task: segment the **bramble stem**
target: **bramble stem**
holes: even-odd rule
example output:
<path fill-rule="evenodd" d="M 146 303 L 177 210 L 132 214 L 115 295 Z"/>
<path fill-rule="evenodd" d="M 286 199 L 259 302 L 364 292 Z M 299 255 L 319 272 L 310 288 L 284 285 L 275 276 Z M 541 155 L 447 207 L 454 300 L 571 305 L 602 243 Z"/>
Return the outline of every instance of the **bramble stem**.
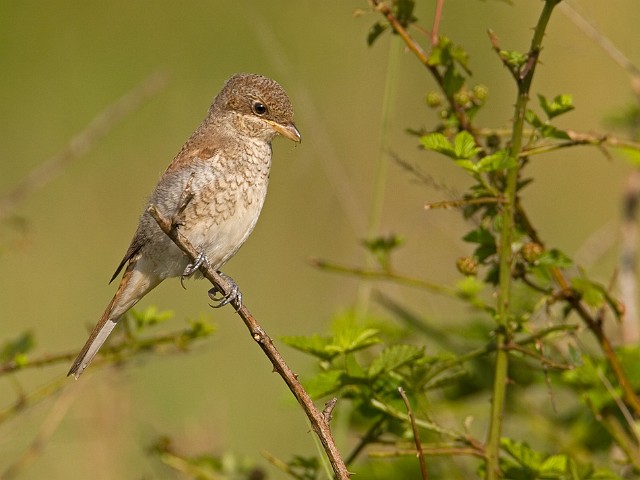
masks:
<path fill-rule="evenodd" d="M 509 362 L 509 353 L 507 347 L 513 334 L 510 324 L 511 311 L 510 307 L 512 278 L 511 269 L 513 256 L 512 247 L 515 224 L 516 197 L 519 166 L 515 165 L 506 172 L 506 184 L 500 217 L 502 221 L 499 244 L 499 287 L 496 320 L 496 361 L 489 429 L 486 450 L 486 479 L 495 480 L 500 477 L 499 459 Z M 517 159 L 521 150 L 526 108 L 529 98 L 529 92 L 541 48 L 542 40 L 553 9 L 561 0 L 546 0 L 535 29 L 528 55 L 528 61 L 521 67 L 517 79 L 518 94 L 515 108 L 510 156 Z"/>

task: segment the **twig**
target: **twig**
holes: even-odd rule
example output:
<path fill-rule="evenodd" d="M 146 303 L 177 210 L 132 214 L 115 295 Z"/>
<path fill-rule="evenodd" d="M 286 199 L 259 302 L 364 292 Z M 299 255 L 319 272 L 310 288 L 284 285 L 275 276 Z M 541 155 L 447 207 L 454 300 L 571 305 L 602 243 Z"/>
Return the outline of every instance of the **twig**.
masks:
<path fill-rule="evenodd" d="M 136 87 L 125 94 L 95 117 L 82 131 L 71 139 L 67 147 L 32 170 L 23 180 L 19 182 L 8 192 L 0 196 L 0 220 L 9 216 L 25 198 L 48 183 L 61 173 L 70 163 L 89 152 L 113 127 L 136 109 L 144 102 L 155 95 L 164 88 L 167 83 L 167 77 L 164 73 L 155 72 Z"/>
<path fill-rule="evenodd" d="M 40 401 L 51 396 L 63 388 L 68 384 L 65 377 L 59 378 L 19 397 L 12 405 L 3 410 L 0 410 L 0 424 L 7 420 L 19 412 Z"/>
<path fill-rule="evenodd" d="M 568 146 L 575 146 L 586 145 L 636 150 L 640 150 L 640 142 L 608 133 L 605 134 L 577 131 L 569 129 L 564 131 L 568 136 L 570 140 L 533 147 L 521 154 L 523 156 L 529 156 L 538 153 L 544 153 L 541 149 L 551 150 Z M 512 131 L 509 129 L 478 128 L 475 133 L 480 137 L 484 138 L 495 135 L 501 138 L 509 138 Z M 523 137 L 529 137 L 533 135 L 534 131 L 530 129 L 523 129 Z"/>
<path fill-rule="evenodd" d="M 409 401 L 402 387 L 398 387 L 398 391 L 400 394 L 405 404 L 410 421 L 413 433 L 414 440 L 416 448 L 416 455 L 419 461 L 421 474 L 423 480 L 428 480 L 428 476 L 424 454 L 421 443 L 418 429 L 415 422 L 415 418 Z"/>
<path fill-rule="evenodd" d="M 432 46 L 436 46 L 439 42 L 439 28 L 441 20 L 443 7 L 444 3 L 444 0 L 437 0 L 436 4 L 436 8 L 434 16 L 433 26 L 431 34 L 431 42 Z"/>
<path fill-rule="evenodd" d="M 457 296 L 455 289 L 420 279 L 406 276 L 387 271 L 345 266 L 316 258 L 310 258 L 309 263 L 313 266 L 329 272 L 353 275 L 368 280 L 382 280 L 391 281 L 409 286 L 426 290 L 434 293 L 445 294 L 451 296 Z"/>
<path fill-rule="evenodd" d="M 481 458 L 485 457 L 484 453 L 481 449 L 475 448 L 469 448 L 450 446 L 437 446 L 423 445 L 423 453 L 428 456 L 471 456 Z M 376 452 L 370 452 L 368 456 L 381 458 L 390 457 L 405 456 L 416 455 L 414 450 L 397 449 L 395 450 Z"/>
<path fill-rule="evenodd" d="M 271 362 L 275 370 L 283 379 L 305 412 L 327 455 L 337 479 L 342 480 L 348 480 L 350 475 L 342 459 L 333 439 L 330 428 L 324 418 L 298 380 L 296 376 L 286 363 L 274 345 L 271 339 L 257 322 L 245 305 L 239 303 L 237 298 L 230 302 L 247 327 L 252 337 L 257 343 Z M 198 252 L 172 221 L 160 213 L 152 204 L 147 210 L 162 230 L 193 262 L 198 255 Z M 200 267 L 202 274 L 225 296 L 230 293 L 230 287 L 223 277 L 204 262 Z"/>
<path fill-rule="evenodd" d="M 134 353 L 151 349 L 167 344 L 173 344 L 183 348 L 182 344 L 187 344 L 192 340 L 204 337 L 191 337 L 192 331 L 191 327 L 186 329 L 143 338 L 136 338 L 134 342 L 129 339 L 125 339 L 117 343 L 110 345 L 102 350 L 102 354 L 95 360 L 94 364 L 111 363 L 102 361 L 110 355 L 121 355 L 129 350 Z M 38 357 L 30 358 L 20 362 L 13 360 L 0 364 L 0 377 L 14 372 L 31 368 L 40 368 L 63 362 L 67 363 L 72 360 L 77 356 L 77 352 L 75 351 L 52 354 L 44 354 Z"/>
<path fill-rule="evenodd" d="M 306 477 L 297 473 L 291 466 L 284 461 L 264 449 L 261 453 L 264 458 L 272 465 L 293 478 L 299 480 L 304 480 L 309 477 Z"/>
<path fill-rule="evenodd" d="M 439 86 L 444 86 L 444 76 L 434 65 L 429 64 L 429 58 L 425 51 L 411 35 L 407 31 L 399 20 L 395 16 L 391 9 L 387 4 L 380 0 L 369 0 L 369 2 L 375 10 L 381 13 L 387 20 L 393 29 L 402 39 L 410 50 L 415 54 L 418 59 L 429 71 Z M 460 125 L 460 129 L 467 131 L 475 138 L 475 133 L 471 125 L 469 117 L 461 106 L 455 99 L 453 94 L 447 93 L 446 89 L 442 88 L 449 104 Z M 476 143 L 479 147 L 481 145 L 476 139 Z"/>
<path fill-rule="evenodd" d="M 497 203 L 501 203 L 502 199 L 495 197 L 481 197 L 477 198 L 461 199 L 427 203 L 424 207 L 425 210 L 440 209 L 449 209 L 462 207 L 470 205 L 479 205 Z"/>
<path fill-rule="evenodd" d="M 358 456 L 364 449 L 367 445 L 377 440 L 383 431 L 382 426 L 387 420 L 386 416 L 382 416 L 375 422 L 374 422 L 364 435 L 361 438 L 357 445 L 353 449 L 350 454 L 346 457 L 345 462 L 347 466 L 353 463 Z"/>
<path fill-rule="evenodd" d="M 0 475 L 0 480 L 9 480 L 18 476 L 23 469 L 33 462 L 36 458 L 42 454 L 46 445 L 66 415 L 76 397 L 77 389 L 72 390 L 68 389 L 63 391 L 61 395 L 46 417 L 38 433 L 29 447 L 22 454 L 19 458 L 5 469 Z"/>

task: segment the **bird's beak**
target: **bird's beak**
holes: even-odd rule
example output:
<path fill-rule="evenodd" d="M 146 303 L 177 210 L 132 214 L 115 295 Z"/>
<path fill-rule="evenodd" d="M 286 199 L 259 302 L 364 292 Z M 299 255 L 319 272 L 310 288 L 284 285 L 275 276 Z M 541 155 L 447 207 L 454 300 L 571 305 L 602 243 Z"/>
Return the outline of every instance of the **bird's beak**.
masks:
<path fill-rule="evenodd" d="M 271 126 L 276 132 L 289 139 L 295 142 L 301 142 L 301 136 L 298 130 L 294 124 L 290 123 L 283 125 L 279 123 L 274 122 L 270 122 Z"/>

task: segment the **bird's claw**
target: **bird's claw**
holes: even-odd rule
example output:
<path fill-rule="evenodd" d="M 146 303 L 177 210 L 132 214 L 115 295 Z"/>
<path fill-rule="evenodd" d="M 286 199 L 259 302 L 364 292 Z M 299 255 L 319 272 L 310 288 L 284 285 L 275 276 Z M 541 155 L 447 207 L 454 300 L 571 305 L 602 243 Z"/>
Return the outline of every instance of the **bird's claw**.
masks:
<path fill-rule="evenodd" d="M 188 278 L 198 271 L 202 265 L 209 265 L 209 262 L 204 252 L 200 252 L 195 258 L 193 263 L 188 264 L 180 277 L 180 282 L 183 288 L 186 288 L 184 284 L 184 279 Z"/>
<path fill-rule="evenodd" d="M 229 293 L 225 295 L 216 296 L 223 293 L 221 289 L 217 286 L 215 286 L 208 291 L 209 297 L 216 303 L 210 306 L 213 308 L 219 308 L 235 301 L 237 308 L 240 308 L 242 304 L 242 294 L 238 286 L 232 278 L 222 272 L 218 272 L 221 277 L 226 281 L 229 288 Z"/>

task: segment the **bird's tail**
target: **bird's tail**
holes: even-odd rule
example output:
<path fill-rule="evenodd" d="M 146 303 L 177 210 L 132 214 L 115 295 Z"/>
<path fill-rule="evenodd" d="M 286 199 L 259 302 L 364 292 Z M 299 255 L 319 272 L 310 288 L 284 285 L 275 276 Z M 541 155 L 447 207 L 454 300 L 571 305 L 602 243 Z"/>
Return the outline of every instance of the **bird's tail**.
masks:
<path fill-rule="evenodd" d="M 130 262 L 125 272 L 114 296 L 91 333 L 88 339 L 69 370 L 68 375 L 73 375 L 77 380 L 104 343 L 122 315 L 137 303 L 141 298 L 158 284 L 161 280 L 150 277 L 150 275 L 135 268 L 137 262 Z"/>

